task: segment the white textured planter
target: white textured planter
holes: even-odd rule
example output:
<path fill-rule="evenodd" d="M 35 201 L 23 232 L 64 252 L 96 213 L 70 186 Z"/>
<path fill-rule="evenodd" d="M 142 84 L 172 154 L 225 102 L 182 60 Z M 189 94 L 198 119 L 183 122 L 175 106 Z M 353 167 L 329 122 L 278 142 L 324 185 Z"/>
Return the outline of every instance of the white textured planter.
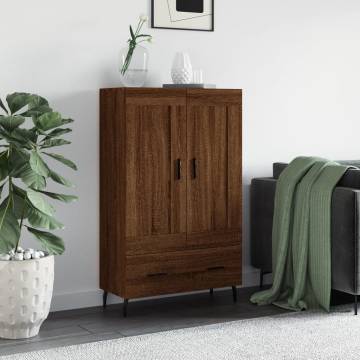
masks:
<path fill-rule="evenodd" d="M 0 337 L 10 339 L 29 338 L 37 335 L 43 322 L 48 316 L 52 297 L 54 277 L 54 256 L 47 256 L 41 259 L 21 261 L 0 261 Z"/>
<path fill-rule="evenodd" d="M 171 72 L 172 79 L 174 84 L 187 84 L 191 83 L 193 76 L 193 72 L 191 63 L 189 55 L 186 53 L 182 53 L 178 52 L 175 56 L 172 67 Z"/>

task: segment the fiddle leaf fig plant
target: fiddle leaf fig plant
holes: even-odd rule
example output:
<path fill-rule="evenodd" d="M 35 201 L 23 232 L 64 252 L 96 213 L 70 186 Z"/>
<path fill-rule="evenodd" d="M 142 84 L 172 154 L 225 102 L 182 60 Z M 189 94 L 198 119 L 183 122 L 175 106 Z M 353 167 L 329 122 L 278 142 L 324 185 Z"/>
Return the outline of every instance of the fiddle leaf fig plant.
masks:
<path fill-rule="evenodd" d="M 69 203 L 77 199 L 76 196 L 56 193 L 45 191 L 49 180 L 67 187 L 71 187 L 72 183 L 53 170 L 47 162 L 50 158 L 77 171 L 75 163 L 51 149 L 71 143 L 61 137 L 73 131 L 67 126 L 74 120 L 65 118 L 58 112 L 53 111 L 46 99 L 37 95 L 26 93 L 14 93 L 6 96 L 6 102 L 0 99 L 0 253 L 18 250 L 21 232 L 25 229 L 36 238 L 47 253 L 57 255 L 63 253 L 65 248 L 63 240 L 52 232 L 53 230 L 62 229 L 63 225 L 54 217 L 55 209 L 48 199 Z"/>

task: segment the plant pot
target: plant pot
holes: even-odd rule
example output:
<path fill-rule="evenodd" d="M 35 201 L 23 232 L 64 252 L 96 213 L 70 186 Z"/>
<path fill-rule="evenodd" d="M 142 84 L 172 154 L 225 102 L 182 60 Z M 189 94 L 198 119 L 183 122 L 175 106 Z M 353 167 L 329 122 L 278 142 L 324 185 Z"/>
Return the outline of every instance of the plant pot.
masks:
<path fill-rule="evenodd" d="M 39 259 L 20 261 L 0 261 L 0 338 L 13 339 L 29 338 L 37 335 L 43 322 L 48 316 L 52 297 L 54 277 L 54 256 L 47 256 Z"/>
<path fill-rule="evenodd" d="M 123 48 L 120 54 L 120 70 L 121 80 L 124 86 L 129 87 L 142 87 L 146 81 L 148 70 L 148 64 L 149 54 L 147 49 L 141 46 L 137 45 L 133 51 L 127 68 L 126 68 L 125 72 L 122 71 L 126 62 L 129 51 L 129 47 Z"/>

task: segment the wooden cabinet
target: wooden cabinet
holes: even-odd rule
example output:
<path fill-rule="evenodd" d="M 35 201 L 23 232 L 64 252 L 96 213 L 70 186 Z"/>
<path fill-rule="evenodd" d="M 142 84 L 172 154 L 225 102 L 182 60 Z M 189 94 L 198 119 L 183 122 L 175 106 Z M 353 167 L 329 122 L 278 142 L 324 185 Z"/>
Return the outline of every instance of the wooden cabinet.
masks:
<path fill-rule="evenodd" d="M 100 90 L 100 232 L 101 253 L 100 268 L 100 287 L 106 292 L 111 292 L 127 299 L 131 298 L 241 284 L 242 176 L 241 90 L 152 89 L 148 88 L 134 89 L 117 88 Z"/>

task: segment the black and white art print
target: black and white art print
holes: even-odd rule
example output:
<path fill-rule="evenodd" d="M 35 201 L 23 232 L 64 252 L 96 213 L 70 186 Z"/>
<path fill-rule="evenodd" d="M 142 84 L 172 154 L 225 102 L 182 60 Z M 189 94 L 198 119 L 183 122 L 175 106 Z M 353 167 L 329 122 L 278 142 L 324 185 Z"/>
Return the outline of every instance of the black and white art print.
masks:
<path fill-rule="evenodd" d="M 214 0 L 152 0 L 152 27 L 155 28 L 175 29 L 188 30 L 214 31 Z"/>

